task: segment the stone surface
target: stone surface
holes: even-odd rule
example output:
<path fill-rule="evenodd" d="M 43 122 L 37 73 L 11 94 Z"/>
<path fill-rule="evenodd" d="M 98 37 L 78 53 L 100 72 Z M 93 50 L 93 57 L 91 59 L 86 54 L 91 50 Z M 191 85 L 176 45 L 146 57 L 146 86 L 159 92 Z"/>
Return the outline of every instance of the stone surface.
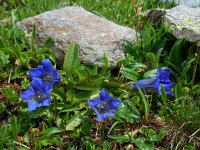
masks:
<path fill-rule="evenodd" d="M 173 2 L 173 1 L 178 5 L 184 5 L 190 7 L 199 7 L 200 5 L 200 0 L 161 0 L 164 2 L 168 1 L 169 2 Z"/>
<path fill-rule="evenodd" d="M 188 41 L 192 43 L 198 43 L 196 42 L 200 41 L 200 8 L 192 8 L 184 6 L 177 6 L 173 8 L 165 10 L 165 13 L 164 21 L 167 26 L 175 37 L 179 39 L 185 37 Z M 153 19 L 160 19 L 163 17 L 155 17 L 154 14 L 158 15 L 159 13 L 160 15 L 164 14 L 164 13 L 160 13 L 161 10 L 160 9 L 156 9 L 154 10 L 148 11 L 147 16 L 147 17 L 153 22 L 159 22 Z"/>
<path fill-rule="evenodd" d="M 39 46 L 42 46 L 46 38 L 51 36 L 54 40 L 54 44 L 52 46 L 55 55 L 59 63 L 63 63 L 66 49 L 73 40 L 78 44 L 79 48 L 79 57 L 82 62 L 87 65 L 91 65 L 95 64 L 102 68 L 103 57 L 104 53 L 107 53 L 109 61 L 109 67 L 112 68 L 116 67 L 118 60 L 122 57 L 124 57 L 124 50 L 122 45 L 124 40 L 135 41 L 136 38 L 134 30 L 127 27 L 121 26 L 114 23 L 104 18 L 102 18 L 80 7 L 76 6 L 69 6 L 57 10 L 49 11 L 33 17 L 27 18 L 17 23 L 17 28 L 21 28 L 29 34 L 32 30 L 33 23 L 36 27 L 36 42 Z"/>

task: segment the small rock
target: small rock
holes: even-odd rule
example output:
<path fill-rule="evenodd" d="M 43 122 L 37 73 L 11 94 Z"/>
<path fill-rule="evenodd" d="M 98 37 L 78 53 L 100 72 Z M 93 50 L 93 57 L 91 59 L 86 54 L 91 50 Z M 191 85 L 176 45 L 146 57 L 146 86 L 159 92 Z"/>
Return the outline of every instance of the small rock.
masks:
<path fill-rule="evenodd" d="M 200 5 L 200 0 L 161 0 L 164 2 L 173 2 L 173 1 L 178 5 L 184 5 L 190 7 L 199 7 Z"/>
<path fill-rule="evenodd" d="M 53 38 L 54 42 L 52 48 L 59 64 L 63 63 L 66 50 L 70 43 L 74 41 L 78 44 L 79 48 L 79 57 L 82 63 L 89 65 L 96 65 L 102 68 L 103 56 L 105 52 L 108 55 L 109 67 L 112 68 L 116 67 L 118 60 L 122 57 L 124 57 L 124 50 L 122 45 L 124 40 L 128 40 L 133 42 L 136 41 L 136 34 L 135 30 L 122 26 L 116 24 L 104 18 L 98 16 L 80 7 L 76 6 L 69 6 L 60 9 L 49 11 L 33 17 L 27 18 L 17 23 L 17 28 L 22 28 L 25 32 L 29 33 L 32 31 L 32 27 L 35 23 L 36 29 L 36 36 L 35 41 L 38 46 L 41 47 L 45 40 L 49 37 Z"/>
<path fill-rule="evenodd" d="M 155 124 L 156 125 L 160 127 L 163 127 L 165 124 L 164 120 L 162 119 L 164 118 L 158 117 L 157 117 L 154 122 Z"/>
<path fill-rule="evenodd" d="M 4 24 L 8 24 L 6 23 L 10 22 L 11 18 L 10 17 L 0 20 L 0 23 Z"/>
<path fill-rule="evenodd" d="M 184 6 L 176 6 L 176 7 L 169 9 L 165 10 L 165 13 L 164 21 L 167 26 L 172 33 L 176 38 L 180 39 L 185 37 L 188 41 L 192 43 L 198 43 L 196 42 L 200 41 L 200 8 L 192 8 Z M 146 15 L 148 18 L 152 23 L 157 22 L 158 22 L 158 20 L 152 21 L 155 19 L 148 14 L 160 14 L 160 15 L 164 14 L 164 13 L 160 13 L 160 9 L 155 9 L 147 12 L 147 15 Z M 162 20 L 162 17 L 155 17 L 157 18 L 161 18 Z M 158 13 L 155 12 L 158 11 Z M 152 12 L 153 10 L 153 13 Z"/>

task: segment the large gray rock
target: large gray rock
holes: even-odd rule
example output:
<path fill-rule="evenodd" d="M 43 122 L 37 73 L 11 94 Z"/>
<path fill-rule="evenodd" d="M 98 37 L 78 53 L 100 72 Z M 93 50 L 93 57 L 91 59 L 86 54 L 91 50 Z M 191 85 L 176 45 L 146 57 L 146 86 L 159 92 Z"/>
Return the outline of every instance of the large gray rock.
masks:
<path fill-rule="evenodd" d="M 184 6 L 177 6 L 173 8 L 165 10 L 165 13 L 164 21 L 174 36 L 179 39 L 185 37 L 188 41 L 192 43 L 198 43 L 196 42 L 200 41 L 200 8 L 192 8 Z M 158 22 L 160 21 L 158 20 L 163 18 L 156 15 L 162 15 L 164 14 L 163 12 L 162 14 L 160 9 L 156 9 L 154 10 L 148 11 L 147 16 L 153 23 Z"/>
<path fill-rule="evenodd" d="M 163 2 L 167 2 L 165 1 L 169 2 L 173 2 L 173 1 L 178 5 L 184 5 L 190 7 L 199 7 L 200 5 L 200 0 L 162 0 Z"/>
<path fill-rule="evenodd" d="M 127 27 L 121 26 L 114 23 L 106 19 L 89 12 L 80 7 L 76 6 L 69 6 L 57 10 L 49 11 L 33 17 L 27 18 L 17 23 L 17 27 L 22 29 L 29 34 L 32 30 L 33 23 L 36 27 L 36 43 L 41 47 L 46 37 L 52 37 L 54 41 L 52 48 L 57 59 L 59 63 L 63 62 L 66 50 L 70 43 L 74 41 L 78 44 L 79 48 L 79 57 L 82 62 L 87 65 L 91 65 L 95 64 L 102 68 L 103 56 L 105 52 L 108 56 L 109 62 L 109 67 L 112 68 L 116 67 L 118 60 L 122 57 L 124 57 L 124 50 L 122 45 L 124 40 L 135 41 L 136 38 L 135 35 L 136 34 L 134 30 Z"/>

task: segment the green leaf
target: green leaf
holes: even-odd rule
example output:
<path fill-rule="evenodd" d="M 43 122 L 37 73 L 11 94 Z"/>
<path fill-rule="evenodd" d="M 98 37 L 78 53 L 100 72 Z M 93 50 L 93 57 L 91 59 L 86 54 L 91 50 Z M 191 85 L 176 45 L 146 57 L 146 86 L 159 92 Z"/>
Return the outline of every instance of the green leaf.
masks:
<path fill-rule="evenodd" d="M 12 102 L 17 102 L 19 99 L 18 93 L 14 90 L 10 88 L 6 88 L 2 90 L 2 94 L 9 100 Z"/>
<path fill-rule="evenodd" d="M 47 139 L 44 139 L 39 141 L 41 145 L 46 146 L 50 144 L 48 142 L 47 144 Z"/>
<path fill-rule="evenodd" d="M 79 67 L 78 69 L 74 70 L 73 74 L 74 73 L 73 75 L 77 75 L 79 78 L 79 82 L 84 81 L 88 78 L 89 78 L 90 73 L 84 68 L 86 67 Z"/>
<path fill-rule="evenodd" d="M 46 107 L 41 107 L 37 109 L 38 110 L 32 111 L 30 113 L 30 118 L 37 118 L 41 116 L 46 115 Z"/>
<path fill-rule="evenodd" d="M 8 139 L 10 139 L 10 135 L 9 137 L 10 134 L 7 129 L 7 126 L 1 126 L 0 131 L 1 135 L 0 133 L 0 149 L 4 149 L 4 144 L 7 143 Z"/>
<path fill-rule="evenodd" d="M 29 137 L 28 133 L 27 133 L 23 136 L 23 140 L 26 144 L 29 143 L 30 138 Z"/>
<path fill-rule="evenodd" d="M 11 9 L 11 18 L 12 24 L 12 28 L 15 29 L 15 24 L 17 17 L 16 19 L 16 15 L 14 9 Z"/>
<path fill-rule="evenodd" d="M 154 70 L 150 70 L 146 72 L 145 71 L 144 77 L 147 78 L 155 77 L 157 74 L 157 69 L 152 69 Z"/>
<path fill-rule="evenodd" d="M 52 43 L 53 43 L 53 39 L 50 37 L 48 37 L 48 38 L 45 42 L 43 46 L 43 48 L 50 48 Z"/>
<path fill-rule="evenodd" d="M 6 46 L 2 38 L 0 36 L 0 48 L 6 48 Z"/>
<path fill-rule="evenodd" d="M 194 144 L 196 143 L 191 143 L 193 142 L 189 143 L 186 145 L 185 145 L 184 149 L 187 150 L 195 150 L 195 145 Z"/>
<path fill-rule="evenodd" d="M 65 93 L 59 88 L 54 87 L 52 92 L 51 93 L 60 99 L 60 100 L 65 101 L 67 98 Z"/>
<path fill-rule="evenodd" d="M 135 106 L 139 105 L 140 100 L 139 96 L 133 96 L 131 99 L 131 104 L 132 102 L 133 106 Z"/>
<path fill-rule="evenodd" d="M 110 143 L 108 141 L 104 141 L 103 146 L 103 150 L 109 150 L 111 147 Z"/>
<path fill-rule="evenodd" d="M 51 135 L 58 133 L 62 132 L 61 131 L 61 130 L 55 127 L 51 127 L 53 128 L 49 128 L 47 129 L 42 132 L 43 136 L 39 138 L 40 140 L 44 139 L 48 139 Z"/>
<path fill-rule="evenodd" d="M 182 92 L 181 91 L 182 87 L 181 82 L 178 82 L 175 87 L 175 93 L 174 91 L 175 95 L 176 100 L 177 99 L 181 97 L 182 96 Z"/>
<path fill-rule="evenodd" d="M 195 58 L 194 58 L 189 61 L 185 61 L 182 66 L 183 70 L 182 68 L 182 73 L 180 74 L 184 77 L 188 76 L 187 75 L 187 73 L 191 67 L 192 64 L 195 60 Z"/>
<path fill-rule="evenodd" d="M 134 141 L 134 142 L 137 147 L 141 150 L 153 150 L 154 148 L 154 143 L 145 139 L 146 138 L 140 137 L 138 138 Z"/>
<path fill-rule="evenodd" d="M 189 95 L 190 91 L 190 88 L 186 87 L 182 87 L 181 92 L 181 93 L 184 97 L 185 94 L 185 96 Z"/>
<path fill-rule="evenodd" d="M 80 100 L 79 101 L 83 100 L 87 100 L 95 98 L 99 95 L 99 90 L 100 92 L 99 88 L 94 89 L 96 90 L 86 90 L 81 92 L 77 94 L 76 95 L 76 99 Z"/>
<path fill-rule="evenodd" d="M 180 39 L 176 41 L 171 50 L 169 56 L 169 60 L 168 58 L 169 62 L 170 62 L 176 66 L 179 70 L 181 69 L 182 59 L 181 54 L 182 48 L 185 42 L 185 39 Z"/>
<path fill-rule="evenodd" d="M 192 93 L 195 94 L 200 93 L 200 85 L 194 85 L 192 88 Z"/>
<path fill-rule="evenodd" d="M 164 106 L 167 106 L 167 94 L 165 88 L 164 89 L 163 85 L 161 85 L 161 91 L 162 95 L 161 95 L 163 102 Z"/>
<path fill-rule="evenodd" d="M 15 115 L 14 115 L 11 120 L 11 128 L 10 126 L 11 130 L 10 128 L 13 138 L 14 139 L 15 139 L 17 135 L 17 119 Z"/>
<path fill-rule="evenodd" d="M 136 50 L 135 45 L 130 42 L 125 40 L 124 43 L 125 52 L 130 54 L 134 56 L 137 55 L 137 51 Z"/>
<path fill-rule="evenodd" d="M 73 130 L 81 124 L 82 118 L 81 120 L 80 115 L 78 115 L 76 116 L 71 118 L 69 122 L 68 123 L 65 128 L 67 132 L 68 131 L 72 131 Z"/>
<path fill-rule="evenodd" d="M 121 87 L 121 86 L 120 82 L 116 80 L 112 82 L 113 81 L 106 80 L 103 82 L 103 86 L 106 87 L 113 88 L 113 87 L 117 88 Z"/>
<path fill-rule="evenodd" d="M 140 119 L 140 114 L 136 107 L 129 101 L 124 100 L 126 101 L 121 102 L 118 107 L 116 113 L 118 117 L 123 118 L 128 122 L 131 122 L 132 123 L 137 120 Z"/>
<path fill-rule="evenodd" d="M 107 71 L 109 67 L 108 57 L 106 53 L 104 53 L 103 60 L 103 71 L 102 69 L 103 72 L 101 73 L 106 74 Z"/>
<path fill-rule="evenodd" d="M 78 57 L 78 47 L 75 42 L 72 42 L 67 49 L 67 50 L 64 61 L 63 66 L 63 70 L 66 71 L 67 75 L 71 75 L 72 74 L 72 70 L 73 64 L 77 61 Z"/>
<path fill-rule="evenodd" d="M 122 75 L 122 77 L 129 79 L 133 81 L 137 81 L 139 76 L 141 75 L 134 70 L 136 69 L 122 68 L 121 67 L 120 72 Z"/>
<path fill-rule="evenodd" d="M 152 69 L 154 69 L 158 68 L 158 65 L 161 53 L 162 53 L 163 48 L 159 49 L 159 50 L 153 62 L 152 63 Z"/>
<path fill-rule="evenodd" d="M 61 130 L 55 127 L 51 127 L 53 128 L 48 128 L 45 132 L 45 136 L 49 136 L 48 137 L 52 135 L 53 134 L 62 132 L 61 131 Z"/>
<path fill-rule="evenodd" d="M 5 110 L 6 112 L 6 105 L 5 107 L 4 103 L 0 103 L 0 116 Z"/>
<path fill-rule="evenodd" d="M 108 132 L 109 135 L 110 133 L 117 124 L 119 124 L 119 122 L 114 122 L 116 123 L 113 123 Z"/>
<path fill-rule="evenodd" d="M 83 108 L 76 106 L 74 106 L 70 104 L 71 105 L 66 105 L 60 110 L 62 111 L 58 111 L 60 112 L 58 113 L 69 112 L 77 111 Z"/>
<path fill-rule="evenodd" d="M 36 29 L 35 24 L 34 24 L 32 29 L 31 40 L 31 50 L 34 51 L 35 51 L 35 43 Z"/>
<path fill-rule="evenodd" d="M 158 142 L 162 139 L 158 136 L 160 135 L 157 135 L 155 131 L 152 129 L 150 129 L 148 133 L 148 137 L 149 137 L 151 141 L 156 142 Z"/>
<path fill-rule="evenodd" d="M 168 135 L 167 134 L 167 130 L 164 128 L 163 127 L 160 131 L 159 136 L 161 140 L 164 136 Z"/>
<path fill-rule="evenodd" d="M 145 120 L 147 121 L 149 115 L 150 109 L 150 103 L 146 100 L 145 96 L 139 86 L 137 82 L 136 85 L 136 86 L 139 91 L 140 95 L 141 95 L 143 104 L 145 109 L 144 111 L 145 115 Z"/>
<path fill-rule="evenodd" d="M 117 141 L 118 142 L 122 143 L 126 142 L 130 142 L 131 140 L 129 136 L 127 135 L 108 135 L 108 137 Z"/>
<path fill-rule="evenodd" d="M 81 130 L 85 133 L 86 132 L 90 132 L 93 126 L 93 123 L 91 119 L 87 118 L 87 119 L 81 126 Z"/>
<path fill-rule="evenodd" d="M 136 63 L 134 64 L 132 69 L 143 68 L 147 68 L 147 66 L 145 64 L 141 63 Z"/>
<path fill-rule="evenodd" d="M 154 53 L 150 52 L 147 52 L 145 55 L 146 58 L 150 59 L 151 63 L 152 62 L 155 60 L 155 56 Z"/>
<path fill-rule="evenodd" d="M 80 90 L 95 90 L 99 88 L 99 87 L 90 83 L 79 83 L 75 85 L 74 88 Z"/>
<path fill-rule="evenodd" d="M 140 133 L 144 134 L 148 133 L 149 130 L 147 126 L 143 125 L 139 130 Z"/>
<path fill-rule="evenodd" d="M 39 141 L 37 141 L 34 146 L 34 149 L 32 150 L 41 150 L 42 148 L 42 147 Z"/>

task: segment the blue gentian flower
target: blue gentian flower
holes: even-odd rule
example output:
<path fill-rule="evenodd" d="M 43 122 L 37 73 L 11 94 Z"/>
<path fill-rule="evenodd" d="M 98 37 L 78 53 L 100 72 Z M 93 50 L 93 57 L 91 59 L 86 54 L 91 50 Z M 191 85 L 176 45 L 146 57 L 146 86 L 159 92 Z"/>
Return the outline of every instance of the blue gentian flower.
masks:
<path fill-rule="evenodd" d="M 97 99 L 92 100 L 88 100 L 89 106 L 94 110 L 97 115 L 97 121 L 101 122 L 104 118 L 106 118 L 110 116 L 115 116 L 115 113 L 114 112 L 120 103 L 121 101 L 117 99 L 110 96 L 109 95 L 105 89 L 101 89 L 103 90 L 100 93 L 100 94 Z"/>
<path fill-rule="evenodd" d="M 175 86 L 175 84 L 169 80 L 169 78 L 171 71 L 170 69 L 162 70 L 163 69 L 158 69 L 157 75 L 154 77 L 146 79 L 144 79 L 137 81 L 138 86 L 143 90 L 148 91 L 152 91 L 152 90 L 157 92 L 157 93 L 161 95 L 162 94 L 161 91 L 161 84 L 164 87 L 167 94 L 168 95 L 173 95 L 173 94 L 170 89 L 173 86 Z M 137 83 L 133 83 L 133 88 L 134 90 L 138 90 L 136 84 Z"/>
<path fill-rule="evenodd" d="M 37 78 L 33 78 L 32 83 L 31 81 L 31 86 L 25 91 L 20 94 L 20 95 L 22 98 L 23 99 L 28 103 L 28 107 L 29 111 L 35 110 L 39 107 L 44 106 L 49 106 L 50 104 L 50 96 L 49 92 L 45 87 L 45 86 L 42 81 L 42 80 Z"/>
<path fill-rule="evenodd" d="M 49 92 L 52 90 L 53 86 L 54 83 L 56 82 L 60 82 L 61 80 L 61 79 L 57 71 L 57 70 L 54 69 L 52 65 L 50 60 L 49 59 L 45 59 L 42 61 L 42 65 L 41 65 L 36 68 L 31 69 L 29 72 L 29 76 L 32 78 L 40 78 L 43 82 L 43 83 L 46 87 Z"/>

